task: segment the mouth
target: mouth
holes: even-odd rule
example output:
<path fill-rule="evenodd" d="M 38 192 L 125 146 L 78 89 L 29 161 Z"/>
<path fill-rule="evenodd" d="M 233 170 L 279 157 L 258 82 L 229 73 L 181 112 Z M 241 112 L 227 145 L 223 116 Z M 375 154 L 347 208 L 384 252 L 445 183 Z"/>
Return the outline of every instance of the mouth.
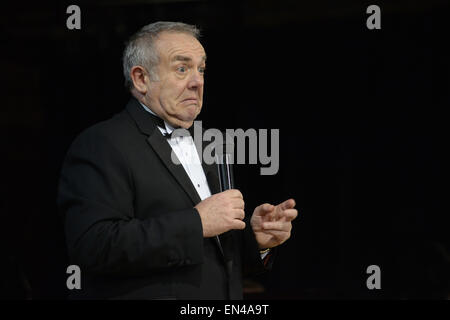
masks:
<path fill-rule="evenodd" d="M 187 98 L 183 100 L 182 99 L 182 103 L 189 104 L 187 105 L 192 104 L 198 104 L 198 99 L 194 98 Z"/>

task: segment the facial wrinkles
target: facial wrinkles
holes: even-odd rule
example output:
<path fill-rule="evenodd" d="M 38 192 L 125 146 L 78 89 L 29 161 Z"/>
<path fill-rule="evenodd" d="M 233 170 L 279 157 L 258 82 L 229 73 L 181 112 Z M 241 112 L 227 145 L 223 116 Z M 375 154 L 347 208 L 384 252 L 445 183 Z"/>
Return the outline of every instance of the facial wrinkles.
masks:
<path fill-rule="evenodd" d="M 194 39 L 195 40 L 189 41 L 185 41 L 185 43 L 172 45 L 168 50 L 168 55 L 169 59 L 173 57 L 175 55 L 184 55 L 191 56 L 191 53 L 194 58 L 198 57 L 202 57 L 206 55 L 203 48 L 199 42 Z"/>
<path fill-rule="evenodd" d="M 162 111 L 168 114 L 169 116 L 177 118 L 177 113 L 176 106 L 171 104 L 170 94 L 173 92 L 173 87 L 167 84 L 167 82 L 170 82 L 170 76 L 169 78 L 167 73 L 163 79 L 161 79 L 161 86 L 164 87 L 170 87 L 171 89 L 169 92 L 165 91 L 160 93 L 158 101 L 162 108 Z M 167 94 L 169 95 L 169 99 L 167 101 Z M 183 90 L 182 89 L 180 95 L 185 91 Z"/>
<path fill-rule="evenodd" d="M 203 61 L 203 56 L 204 58 L 205 54 L 203 47 L 198 43 L 196 44 L 192 44 L 191 43 L 190 48 L 186 48 L 186 46 L 181 47 L 180 49 L 178 45 L 168 50 L 168 55 L 169 59 L 168 64 L 171 68 L 175 62 L 171 60 L 173 57 L 178 55 L 180 56 L 184 56 L 188 57 L 192 59 L 193 60 L 188 63 L 195 65 L 201 65 Z"/>
<path fill-rule="evenodd" d="M 169 55 L 169 57 L 174 57 L 172 56 L 178 55 L 192 57 L 198 57 L 198 56 L 202 57 L 205 55 L 203 50 L 201 47 L 197 46 L 196 48 L 191 51 L 197 51 L 196 53 L 192 54 L 187 50 L 179 50 L 175 49 L 170 51 L 173 51 Z M 178 100 L 182 98 L 188 88 L 187 87 L 188 83 L 190 80 L 190 75 L 188 75 L 188 78 L 183 79 L 183 87 L 182 89 L 176 97 L 177 102 Z M 197 98 L 201 101 L 202 99 L 200 90 L 200 86 L 194 90 L 196 93 Z M 193 61 L 188 63 L 195 65 L 198 65 L 194 59 Z M 173 67 L 172 62 L 169 60 L 170 69 L 171 68 Z M 189 66 L 190 69 L 193 66 Z M 201 64 L 201 61 L 198 63 Z"/>
<path fill-rule="evenodd" d="M 189 74 L 187 78 L 180 79 L 175 76 L 174 71 L 174 63 L 178 62 L 170 60 L 176 55 L 185 56 L 191 58 L 188 68 L 197 67 L 203 63 L 202 59 L 205 55 L 205 51 L 199 42 L 195 38 L 175 37 L 171 37 L 168 39 L 163 36 L 159 46 L 161 60 L 160 63 L 160 88 L 167 88 L 160 93 L 158 101 L 164 112 L 170 117 L 178 118 L 179 112 L 176 103 L 181 100 L 188 89 L 188 83 L 191 79 Z M 201 87 L 199 87 L 194 90 L 199 101 L 198 109 L 200 109 L 200 103 L 202 100 L 201 92 Z M 186 97 L 191 96 L 192 92 L 186 96 Z M 169 99 L 172 94 L 173 99 Z"/>

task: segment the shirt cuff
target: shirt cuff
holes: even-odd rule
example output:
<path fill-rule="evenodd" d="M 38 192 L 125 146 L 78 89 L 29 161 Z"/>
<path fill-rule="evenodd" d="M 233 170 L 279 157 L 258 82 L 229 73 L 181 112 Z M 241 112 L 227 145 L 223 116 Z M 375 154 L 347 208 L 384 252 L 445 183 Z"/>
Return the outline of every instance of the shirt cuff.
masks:
<path fill-rule="evenodd" d="M 270 251 L 271 250 L 269 250 L 265 252 L 260 254 L 262 260 L 267 256 Z"/>

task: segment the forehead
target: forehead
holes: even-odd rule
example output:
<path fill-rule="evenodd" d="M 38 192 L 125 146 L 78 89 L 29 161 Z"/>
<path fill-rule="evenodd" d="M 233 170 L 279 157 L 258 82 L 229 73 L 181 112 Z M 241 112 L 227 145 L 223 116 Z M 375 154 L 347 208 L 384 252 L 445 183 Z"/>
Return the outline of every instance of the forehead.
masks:
<path fill-rule="evenodd" d="M 162 32 L 158 37 L 156 41 L 156 46 L 158 49 L 161 58 L 171 61 L 177 56 L 185 56 L 190 58 L 193 60 L 203 60 L 206 55 L 204 48 L 201 44 L 196 38 L 191 35 L 186 33 L 166 32 Z"/>

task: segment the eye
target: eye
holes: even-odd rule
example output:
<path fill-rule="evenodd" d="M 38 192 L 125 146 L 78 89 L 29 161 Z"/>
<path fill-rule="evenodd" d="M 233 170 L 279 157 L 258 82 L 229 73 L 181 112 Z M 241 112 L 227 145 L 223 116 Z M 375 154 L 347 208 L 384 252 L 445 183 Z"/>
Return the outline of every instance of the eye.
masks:
<path fill-rule="evenodd" d="M 185 66 L 181 66 L 177 68 L 177 71 L 182 73 L 186 72 L 186 67 Z"/>
<path fill-rule="evenodd" d="M 205 72 L 205 67 L 201 67 L 198 69 L 201 74 L 204 74 Z"/>

